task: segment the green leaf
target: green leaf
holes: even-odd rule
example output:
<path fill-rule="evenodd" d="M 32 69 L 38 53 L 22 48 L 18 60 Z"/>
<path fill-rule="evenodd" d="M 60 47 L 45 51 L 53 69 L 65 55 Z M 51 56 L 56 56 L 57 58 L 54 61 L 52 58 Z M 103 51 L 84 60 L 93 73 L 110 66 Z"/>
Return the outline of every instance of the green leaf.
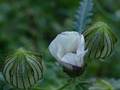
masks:
<path fill-rule="evenodd" d="M 80 3 L 80 6 L 78 10 L 77 9 L 77 13 L 75 17 L 75 30 L 80 32 L 80 33 L 84 31 L 89 23 L 91 22 L 91 18 L 89 17 L 91 17 L 93 13 L 92 14 L 93 6 L 93 1 L 91 0 L 82 0 L 84 1 Z"/>
<path fill-rule="evenodd" d="M 112 85 L 108 82 L 104 80 L 99 79 L 97 80 L 96 81 L 89 89 L 90 90 L 115 90 Z"/>

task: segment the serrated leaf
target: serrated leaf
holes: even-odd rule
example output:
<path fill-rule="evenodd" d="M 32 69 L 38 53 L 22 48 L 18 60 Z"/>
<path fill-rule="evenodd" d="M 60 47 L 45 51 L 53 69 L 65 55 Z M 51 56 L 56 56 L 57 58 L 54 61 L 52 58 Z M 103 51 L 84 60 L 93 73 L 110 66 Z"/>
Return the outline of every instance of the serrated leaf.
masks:
<path fill-rule="evenodd" d="M 91 17 L 93 13 L 92 14 L 93 6 L 93 1 L 91 0 L 82 0 L 84 1 L 80 3 L 80 6 L 77 11 L 75 18 L 75 23 L 74 28 L 75 30 L 80 32 L 80 33 L 84 31 L 87 25 L 91 22 L 91 18 L 89 17 Z"/>

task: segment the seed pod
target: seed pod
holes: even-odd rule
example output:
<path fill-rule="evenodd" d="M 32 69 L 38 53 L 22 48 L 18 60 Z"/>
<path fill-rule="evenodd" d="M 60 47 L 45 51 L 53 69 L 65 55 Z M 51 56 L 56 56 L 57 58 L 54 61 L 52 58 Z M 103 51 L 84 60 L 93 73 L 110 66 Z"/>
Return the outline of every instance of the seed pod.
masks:
<path fill-rule="evenodd" d="M 26 89 L 33 86 L 34 84 L 42 78 L 43 70 L 42 64 L 41 57 L 40 57 L 36 55 L 26 51 L 22 49 L 18 49 L 20 50 L 16 50 L 18 51 L 16 52 L 8 58 L 4 67 L 3 72 L 4 77 L 7 82 L 17 88 Z"/>
<path fill-rule="evenodd" d="M 116 42 L 117 42 L 116 36 L 114 34 L 111 30 L 111 29 L 106 23 L 102 22 L 98 22 L 94 24 L 94 25 L 84 32 L 84 34 L 86 42 L 86 48 L 88 48 L 88 57 L 93 58 L 104 59 L 104 58 L 109 56 L 113 50 Z"/>

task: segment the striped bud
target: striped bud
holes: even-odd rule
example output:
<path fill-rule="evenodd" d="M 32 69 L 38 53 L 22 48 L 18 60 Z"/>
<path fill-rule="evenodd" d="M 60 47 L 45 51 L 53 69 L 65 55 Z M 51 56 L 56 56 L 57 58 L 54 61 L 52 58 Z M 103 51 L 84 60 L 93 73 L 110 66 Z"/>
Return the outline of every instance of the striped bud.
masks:
<path fill-rule="evenodd" d="M 28 52 L 22 49 L 17 50 L 13 55 L 12 55 L 7 59 L 3 70 L 3 74 L 5 79 L 9 84 L 14 86 L 14 87 L 23 89 L 27 89 L 31 87 L 38 81 L 42 78 L 43 70 L 42 64 L 41 57 L 30 52 Z"/>
<path fill-rule="evenodd" d="M 88 48 L 88 57 L 93 58 L 104 59 L 104 58 L 109 56 L 113 50 L 116 42 L 117 42 L 116 36 L 114 34 L 111 30 L 111 29 L 106 23 L 102 22 L 98 22 L 96 23 L 87 30 L 84 32 L 84 34 L 86 42 L 86 48 Z"/>

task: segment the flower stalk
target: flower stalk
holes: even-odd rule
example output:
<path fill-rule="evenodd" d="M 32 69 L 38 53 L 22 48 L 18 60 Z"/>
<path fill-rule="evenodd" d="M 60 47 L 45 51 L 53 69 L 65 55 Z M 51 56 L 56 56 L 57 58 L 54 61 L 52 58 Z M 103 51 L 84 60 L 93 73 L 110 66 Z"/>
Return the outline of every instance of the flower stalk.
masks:
<path fill-rule="evenodd" d="M 67 80 L 69 81 L 64 85 L 57 89 L 58 90 L 63 90 L 69 86 L 73 83 L 75 79 L 69 79 L 71 80 Z"/>

